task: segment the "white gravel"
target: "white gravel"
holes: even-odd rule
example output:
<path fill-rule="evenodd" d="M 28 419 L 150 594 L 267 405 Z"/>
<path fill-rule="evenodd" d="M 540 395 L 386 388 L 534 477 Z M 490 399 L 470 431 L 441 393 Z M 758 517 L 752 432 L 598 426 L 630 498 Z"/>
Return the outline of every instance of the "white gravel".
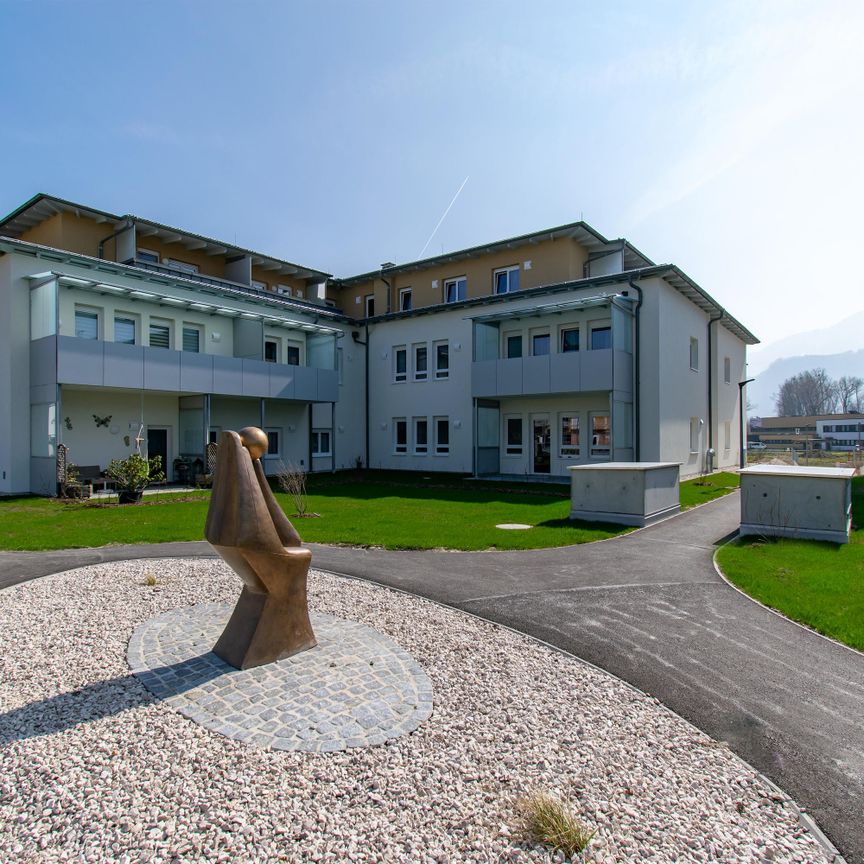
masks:
<path fill-rule="evenodd" d="M 734 755 L 649 698 L 636 693 L 617 680 L 517 634 L 421 600 L 362 583 L 321 574 L 310 579 L 313 608 L 369 624 L 393 638 L 422 664 L 435 685 L 434 715 L 412 734 L 382 746 L 331 754 L 265 751 L 220 737 L 152 700 L 126 667 L 126 642 L 137 624 L 172 607 L 235 599 L 240 582 L 220 561 L 150 560 L 88 567 L 0 591 L 0 862 L 346 862 L 527 862 L 564 860 L 520 837 L 514 826 L 513 798 L 533 788 L 569 797 L 585 822 L 598 830 L 585 858 L 594 862 L 823 862 L 829 860 L 796 818 Z M 157 587 L 142 585 L 149 573 L 157 577 Z"/>

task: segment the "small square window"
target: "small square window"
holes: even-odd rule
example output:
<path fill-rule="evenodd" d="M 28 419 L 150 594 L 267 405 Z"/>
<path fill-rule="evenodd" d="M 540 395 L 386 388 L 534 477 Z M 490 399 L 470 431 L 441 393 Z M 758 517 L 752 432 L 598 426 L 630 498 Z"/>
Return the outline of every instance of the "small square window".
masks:
<path fill-rule="evenodd" d="M 407 444 L 407 420 L 403 418 L 394 418 L 393 422 L 394 438 L 394 453 L 399 454 L 406 454 L 408 449 Z"/>
<path fill-rule="evenodd" d="M 200 353 L 200 329 L 196 327 L 183 326 L 183 351 L 193 353 Z"/>
<path fill-rule="evenodd" d="M 550 354 L 551 344 L 550 335 L 547 333 L 543 334 L 533 334 L 531 342 L 533 356 L 545 356 Z"/>
<path fill-rule="evenodd" d="M 690 341 L 690 349 L 689 353 L 690 367 L 691 370 L 698 371 L 699 367 L 699 343 L 697 338 L 691 336 Z"/>
<path fill-rule="evenodd" d="M 149 347 L 170 349 L 170 324 L 158 322 L 151 320 L 149 327 Z"/>
<path fill-rule="evenodd" d="M 465 277 L 450 279 L 444 281 L 444 303 L 452 303 L 467 299 L 467 281 Z"/>
<path fill-rule="evenodd" d="M 561 343 L 560 350 L 562 353 L 579 352 L 579 328 L 561 329 Z"/>
<path fill-rule="evenodd" d="M 75 336 L 80 339 L 97 340 L 99 336 L 99 317 L 98 312 L 75 308 Z"/>
<path fill-rule="evenodd" d="M 515 334 L 505 336 L 506 348 L 506 357 L 509 359 L 516 359 L 521 358 L 523 354 L 522 341 L 522 334 Z"/>
<path fill-rule="evenodd" d="M 285 362 L 287 365 L 300 366 L 300 361 L 301 351 L 300 346 L 294 343 L 290 343 L 285 346 Z"/>
<path fill-rule="evenodd" d="M 260 291 L 264 291 L 269 290 L 267 282 L 253 279 L 251 281 L 251 287 L 255 289 Z"/>
<path fill-rule="evenodd" d="M 591 329 L 591 350 L 597 350 L 610 349 L 612 346 L 612 336 L 611 327 L 606 326 L 604 327 L 596 327 Z"/>
<path fill-rule="evenodd" d="M 580 420 L 578 415 L 561 415 L 560 420 L 561 427 L 560 448 L 560 456 L 566 458 L 578 457 L 580 453 Z"/>
<path fill-rule="evenodd" d="M 139 262 L 159 265 L 160 260 L 159 253 L 152 250 L 138 248 L 136 253 L 136 257 Z"/>
<path fill-rule="evenodd" d="M 368 317 L 373 317 L 375 313 L 375 300 L 374 295 L 366 295 L 364 299 L 365 307 L 365 315 L 368 319 Z"/>
<path fill-rule="evenodd" d="M 506 418 L 506 455 L 521 455 L 523 451 L 523 421 L 521 416 Z"/>
<path fill-rule="evenodd" d="M 424 455 L 428 453 L 428 420 L 424 417 L 414 417 L 414 453 L 418 455 Z"/>
<path fill-rule="evenodd" d="M 265 340 L 264 351 L 264 358 L 265 362 L 274 363 L 278 363 L 278 343 L 274 340 Z"/>
<path fill-rule="evenodd" d="M 117 316 L 114 320 L 114 339 L 115 343 L 135 345 L 136 341 L 136 322 L 133 318 Z"/>
<path fill-rule="evenodd" d="M 504 294 L 518 291 L 520 286 L 520 271 L 518 266 L 512 266 L 493 271 L 493 289 L 495 294 Z"/>
<path fill-rule="evenodd" d="M 412 294 L 412 288 L 404 288 L 399 290 L 399 311 L 410 311 L 413 309 Z"/>
<path fill-rule="evenodd" d="M 444 342 L 435 344 L 435 352 L 436 366 L 435 375 L 436 379 L 444 379 L 449 377 L 449 342 Z"/>
<path fill-rule="evenodd" d="M 414 358 L 414 380 L 417 381 L 427 380 L 428 376 L 428 350 L 426 344 L 418 344 L 413 346 Z"/>
<path fill-rule="evenodd" d="M 281 454 L 281 428 L 268 427 L 264 429 L 268 440 L 268 448 L 264 458 L 278 458 Z"/>
<path fill-rule="evenodd" d="M 331 456 L 331 430 L 313 430 L 312 435 L 312 456 Z"/>
<path fill-rule="evenodd" d="M 728 357 L 724 357 L 724 384 L 731 384 L 731 359 Z"/>
<path fill-rule="evenodd" d="M 449 421 L 449 417 L 434 417 L 435 451 L 436 455 L 445 455 L 450 453 Z"/>
<path fill-rule="evenodd" d="M 407 347 L 396 347 L 394 350 L 394 382 L 403 382 L 407 380 Z"/>
<path fill-rule="evenodd" d="M 611 435 L 610 418 L 608 414 L 591 414 L 591 441 L 590 456 L 593 458 L 608 459 L 611 451 Z"/>

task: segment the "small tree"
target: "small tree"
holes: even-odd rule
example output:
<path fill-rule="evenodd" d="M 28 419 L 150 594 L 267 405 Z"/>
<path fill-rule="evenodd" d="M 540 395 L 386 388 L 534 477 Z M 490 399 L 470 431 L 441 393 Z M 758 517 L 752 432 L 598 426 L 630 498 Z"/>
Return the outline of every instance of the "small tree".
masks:
<path fill-rule="evenodd" d="M 133 503 L 139 501 L 144 490 L 150 482 L 159 482 L 165 479 L 161 464 L 161 456 L 154 456 L 150 460 L 138 453 L 132 453 L 124 460 L 112 460 L 105 472 L 106 476 L 117 483 L 119 498 L 119 503 Z"/>
<path fill-rule="evenodd" d="M 282 491 L 289 495 L 293 501 L 295 509 L 295 515 L 301 517 L 306 516 L 307 506 L 307 492 L 306 488 L 307 476 L 305 470 L 292 462 L 286 463 L 280 461 L 277 472 L 277 480 Z"/>

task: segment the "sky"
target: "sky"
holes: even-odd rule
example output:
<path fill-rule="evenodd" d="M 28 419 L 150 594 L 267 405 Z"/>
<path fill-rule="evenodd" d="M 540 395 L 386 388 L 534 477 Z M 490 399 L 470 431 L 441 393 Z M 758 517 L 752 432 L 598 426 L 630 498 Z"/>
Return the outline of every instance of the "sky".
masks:
<path fill-rule="evenodd" d="M 864 309 L 864 274 L 856 267 L 864 212 L 864 59 L 864 2 L 729 1 L 525 2 L 226 0 L 149 0 L 145 4 L 96 0 L 0 0 L 0 56 L 5 75 L 0 141 L 0 210 L 7 213 L 39 191 L 117 213 L 132 213 L 344 276 L 419 257 L 457 249 L 583 219 L 609 238 L 624 236 L 656 262 L 677 264 L 765 342 L 833 323 Z M 432 240 L 430 235 L 466 178 L 464 186 Z"/>

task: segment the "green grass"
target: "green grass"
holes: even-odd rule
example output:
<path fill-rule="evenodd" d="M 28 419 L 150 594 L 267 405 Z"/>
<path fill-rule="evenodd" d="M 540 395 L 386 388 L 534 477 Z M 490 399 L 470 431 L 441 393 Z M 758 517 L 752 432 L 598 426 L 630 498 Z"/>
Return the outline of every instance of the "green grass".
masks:
<path fill-rule="evenodd" d="M 718 552 L 718 561 L 725 575 L 736 585 L 761 602 L 781 612 L 788 617 L 860 650 L 864 650 L 864 476 L 853 479 L 853 528 L 848 545 L 841 545 L 812 541 L 784 539 L 765 541 L 746 538 L 723 547 Z"/>
<path fill-rule="evenodd" d="M 699 505 L 723 496 L 737 489 L 739 485 L 739 478 L 736 473 L 728 472 L 718 472 L 707 476 L 684 481 L 680 485 L 680 496 L 681 506 L 683 510 Z"/>
<path fill-rule="evenodd" d="M 556 484 L 472 481 L 458 475 L 419 475 L 415 473 L 377 471 L 314 476 L 309 479 L 308 511 L 321 517 L 294 520 L 304 541 L 402 549 L 511 550 L 563 546 L 609 538 L 630 530 L 621 526 L 570 521 L 569 487 Z M 0 550 L 41 550 L 202 539 L 210 493 L 200 493 L 146 496 L 143 504 L 122 506 L 86 501 L 61 501 L 38 498 L 0 499 Z M 705 479 L 708 485 L 696 486 L 692 480 L 681 484 L 683 506 L 692 506 L 729 491 L 737 476 L 722 474 Z M 529 531 L 498 530 L 495 524 L 516 522 L 534 526 Z M 288 497 L 277 492 L 277 499 L 290 516 L 294 506 Z"/>

